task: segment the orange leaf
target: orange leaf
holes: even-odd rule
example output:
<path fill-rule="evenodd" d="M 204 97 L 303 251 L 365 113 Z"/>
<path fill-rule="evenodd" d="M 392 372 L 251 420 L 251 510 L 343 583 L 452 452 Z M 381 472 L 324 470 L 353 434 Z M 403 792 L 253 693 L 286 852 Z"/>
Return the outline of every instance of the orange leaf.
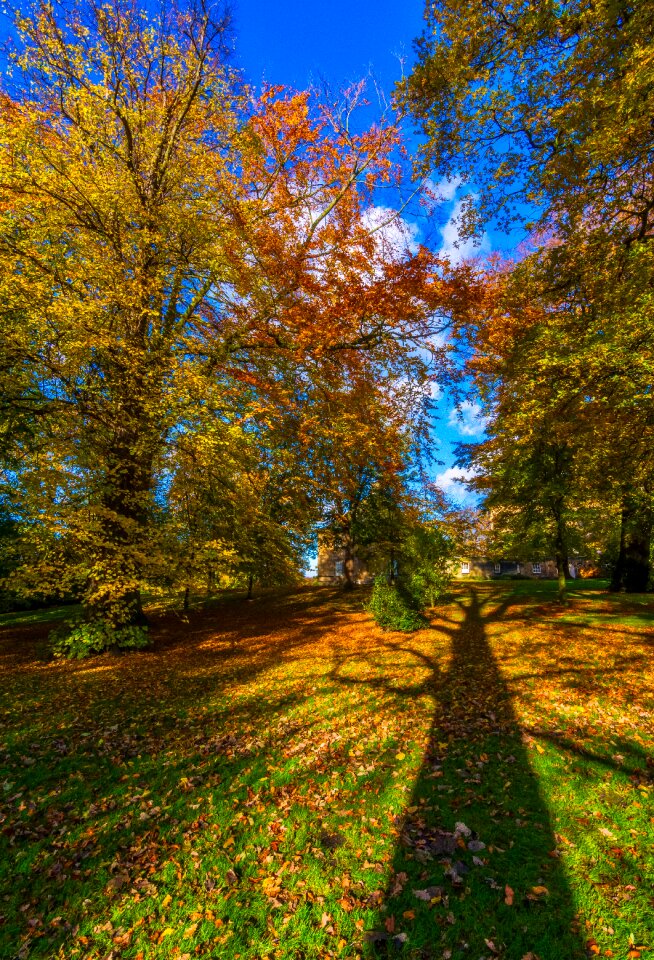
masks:
<path fill-rule="evenodd" d="M 514 901 L 514 891 L 509 885 L 505 885 L 505 902 L 507 906 L 512 906 Z"/>

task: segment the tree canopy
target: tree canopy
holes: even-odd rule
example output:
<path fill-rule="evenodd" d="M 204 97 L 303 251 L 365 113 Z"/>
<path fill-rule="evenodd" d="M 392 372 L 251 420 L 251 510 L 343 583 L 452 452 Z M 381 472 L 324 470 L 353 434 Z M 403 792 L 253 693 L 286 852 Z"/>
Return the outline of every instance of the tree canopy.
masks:
<path fill-rule="evenodd" d="M 615 587 L 642 590 L 648 585 L 652 517 L 651 435 L 654 340 L 651 307 L 654 176 L 651 119 L 652 84 L 649 67 L 654 47 L 654 17 L 648 4 L 578 0 L 566 4 L 440 0 L 426 9 L 427 26 L 417 45 L 418 63 L 398 93 L 424 132 L 423 164 L 444 174 L 454 171 L 474 190 L 463 226 L 472 231 L 492 217 L 499 226 L 529 225 L 532 237 L 511 263 L 491 263 L 482 282 L 488 288 L 485 308 L 461 318 L 461 340 L 475 383 L 487 403 L 489 438 L 479 450 L 464 450 L 464 460 L 483 470 L 475 484 L 493 491 L 488 504 L 520 507 L 522 522 L 535 515 L 540 497 L 552 504 L 552 482 L 565 485 L 575 504 L 591 501 L 623 514 L 622 546 L 614 577 Z M 563 458 L 568 466 L 551 470 Z"/>
<path fill-rule="evenodd" d="M 180 584 L 222 555 L 225 568 L 248 576 L 282 574 L 320 513 L 352 495 L 332 479 L 362 468 L 389 477 L 403 467 L 404 437 L 428 430 L 428 382 L 442 373 L 442 357 L 424 350 L 462 290 L 430 251 L 402 242 L 399 213 L 388 212 L 396 226 L 392 242 L 375 215 L 375 190 L 398 186 L 404 174 L 398 125 L 390 114 L 366 130 L 356 118 L 364 85 L 353 86 L 336 102 L 271 87 L 259 95 L 245 87 L 225 59 L 225 22 L 204 2 L 162 8 L 155 16 L 136 5 L 70 3 L 55 8 L 42 4 L 18 21 L 21 45 L 15 59 L 12 95 L 4 94 L 0 136 L 0 289 L 4 333 L 0 374 L 5 384 L 5 503 L 21 521 L 25 546 L 12 584 L 19 589 L 81 589 L 88 620 L 118 634 L 143 622 L 140 595 L 145 584 L 173 578 L 177 568 Z"/>

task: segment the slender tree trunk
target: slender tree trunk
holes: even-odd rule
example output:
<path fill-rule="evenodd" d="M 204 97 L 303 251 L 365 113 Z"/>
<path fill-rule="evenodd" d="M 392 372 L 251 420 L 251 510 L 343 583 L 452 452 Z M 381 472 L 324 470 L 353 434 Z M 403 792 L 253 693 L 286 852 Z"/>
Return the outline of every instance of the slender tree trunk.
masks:
<path fill-rule="evenodd" d="M 189 610 L 190 602 L 190 589 L 188 585 L 184 589 L 183 606 L 183 611 L 186 612 Z"/>
<path fill-rule="evenodd" d="M 557 510 L 556 517 L 555 555 L 557 570 L 558 592 L 558 602 L 565 605 L 567 601 L 566 578 L 569 577 L 569 561 L 567 543 L 567 534 L 564 515 L 562 507 Z"/>
<path fill-rule="evenodd" d="M 630 490 L 623 495 L 621 519 L 620 548 L 610 587 L 613 591 L 643 592 L 648 589 L 651 567 L 650 555 L 654 521 L 651 493 L 647 492 Z"/>
<path fill-rule="evenodd" d="M 393 585 L 395 582 L 395 551 L 393 547 L 391 547 L 390 552 L 389 578 L 389 584 Z"/>
<path fill-rule="evenodd" d="M 253 573 L 250 573 L 248 579 L 248 583 L 247 600 L 252 600 L 253 594 Z"/>
<path fill-rule="evenodd" d="M 565 565 L 562 557 L 558 554 L 556 555 L 557 575 L 558 587 L 557 594 L 559 603 L 565 605 L 567 602 L 566 577 L 565 570 Z"/>

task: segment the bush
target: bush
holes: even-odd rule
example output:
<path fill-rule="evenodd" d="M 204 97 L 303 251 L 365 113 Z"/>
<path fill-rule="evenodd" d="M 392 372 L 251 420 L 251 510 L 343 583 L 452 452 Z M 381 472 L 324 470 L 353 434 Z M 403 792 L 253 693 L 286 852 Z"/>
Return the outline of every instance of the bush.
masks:
<path fill-rule="evenodd" d="M 59 658 L 80 659 L 112 649 L 140 649 L 149 646 L 147 627 L 133 625 L 113 628 L 108 624 L 101 621 L 77 621 L 72 623 L 66 623 L 52 631 L 49 636 L 54 656 Z"/>
<path fill-rule="evenodd" d="M 389 584 L 385 577 L 381 576 L 375 579 L 371 598 L 368 605 L 368 609 L 379 626 L 385 629 L 406 632 L 412 632 L 426 625 L 427 621 L 420 609 L 415 598 L 400 584 Z"/>

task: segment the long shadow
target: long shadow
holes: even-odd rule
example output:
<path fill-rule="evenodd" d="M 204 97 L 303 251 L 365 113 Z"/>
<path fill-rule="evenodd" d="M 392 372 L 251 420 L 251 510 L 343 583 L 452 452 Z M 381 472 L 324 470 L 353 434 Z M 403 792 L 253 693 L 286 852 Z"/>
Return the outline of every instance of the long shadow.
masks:
<path fill-rule="evenodd" d="M 586 956 L 576 926 L 571 892 L 562 866 L 556 855 L 556 841 L 544 799 L 530 765 L 509 692 L 496 663 L 487 638 L 485 624 L 500 620 L 513 601 L 510 596 L 497 605 L 492 589 L 472 588 L 465 603 L 460 602 L 462 618 L 458 625 L 437 627 L 451 642 L 451 658 L 446 672 L 439 671 L 437 659 L 413 649 L 418 661 L 431 669 L 429 677 L 419 688 L 391 689 L 406 696 L 433 695 L 435 707 L 429 745 L 404 818 L 395 824 L 398 840 L 391 879 L 374 930 L 367 933 L 367 956 L 409 956 L 413 958 L 489 958 L 500 955 L 508 960 L 566 960 Z M 410 652 L 412 644 L 389 640 L 389 644 Z"/>
<path fill-rule="evenodd" d="M 251 786 L 260 790 L 270 757 L 281 750 L 295 731 L 286 718 L 306 697 L 303 681 L 292 686 L 282 677 L 254 695 L 241 697 L 237 691 L 290 659 L 310 659 L 317 630 L 329 630 L 339 623 L 340 597 L 323 594 L 283 600 L 283 629 L 275 628 L 275 603 L 268 603 L 264 623 L 254 607 L 244 605 L 192 617 L 182 630 L 172 618 L 161 620 L 152 650 L 119 657 L 103 657 L 79 664 L 43 664 L 28 654 L 38 638 L 31 631 L 5 642 L 9 653 L 15 647 L 12 669 L 0 705 L 2 781 L 0 785 L 0 958 L 53 957 L 69 946 L 76 929 L 92 913 L 100 931 L 127 896 L 155 903 L 160 872 L 186 848 L 190 850 L 211 827 L 199 807 L 202 797 L 216 796 L 216 805 L 247 804 Z M 194 891 L 199 904 L 212 896 L 214 880 Z M 309 737 L 311 724 L 305 720 L 303 734 Z"/>

